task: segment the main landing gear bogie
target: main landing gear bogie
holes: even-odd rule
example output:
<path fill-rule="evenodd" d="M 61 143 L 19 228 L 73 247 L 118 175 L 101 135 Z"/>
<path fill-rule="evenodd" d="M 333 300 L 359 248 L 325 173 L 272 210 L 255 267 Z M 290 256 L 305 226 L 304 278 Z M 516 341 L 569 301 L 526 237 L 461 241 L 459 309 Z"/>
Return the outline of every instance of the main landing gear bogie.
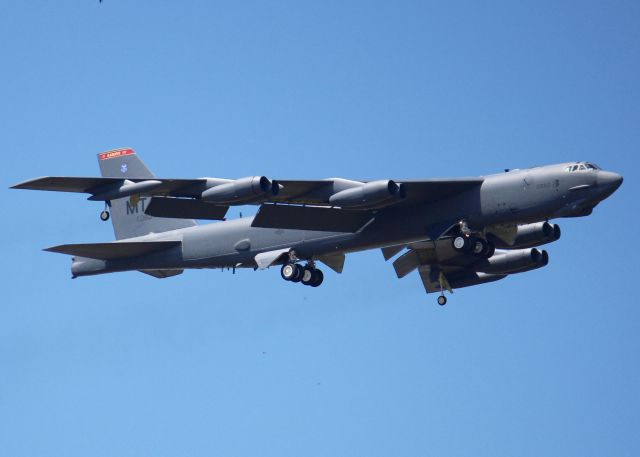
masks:
<path fill-rule="evenodd" d="M 452 237 L 452 245 L 453 249 L 459 252 L 473 255 L 477 257 L 488 258 L 492 256 L 495 252 L 495 247 L 492 243 L 481 237 L 470 235 L 460 234 Z"/>
<path fill-rule="evenodd" d="M 281 275 L 284 280 L 294 282 L 300 282 L 304 285 L 313 287 L 317 287 L 322 284 L 324 277 L 322 271 L 310 265 L 303 266 L 296 263 L 285 263 L 281 269 Z"/>

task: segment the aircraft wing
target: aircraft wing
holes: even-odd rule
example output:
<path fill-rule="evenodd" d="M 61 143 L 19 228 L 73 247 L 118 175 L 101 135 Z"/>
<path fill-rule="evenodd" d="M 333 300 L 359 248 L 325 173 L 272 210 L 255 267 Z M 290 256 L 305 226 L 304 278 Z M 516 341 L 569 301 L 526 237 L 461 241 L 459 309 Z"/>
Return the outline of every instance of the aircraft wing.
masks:
<path fill-rule="evenodd" d="M 496 281 L 505 278 L 508 274 L 493 274 L 477 271 L 474 267 L 474 259 L 463 256 L 443 262 L 438 258 L 434 241 L 425 241 L 408 245 L 406 251 L 392 263 L 398 278 L 402 278 L 417 269 L 426 293 L 440 293 L 443 289 L 451 292 L 455 289 Z M 385 260 L 393 256 L 391 250 L 382 249 Z M 395 255 L 399 252 L 394 248 Z"/>
<path fill-rule="evenodd" d="M 41 177 L 18 184 L 12 188 L 86 193 L 91 194 L 89 200 L 110 200 L 137 195 L 154 197 L 144 212 L 153 216 L 174 218 L 223 220 L 229 205 L 262 205 L 260 210 L 252 225 L 258 227 L 341 232 L 357 232 L 373 221 L 376 215 L 389 209 L 417 206 L 435 202 L 480 186 L 484 178 L 441 178 L 422 180 L 403 180 L 355 181 L 338 178 L 319 180 L 269 180 L 265 177 L 252 177 L 235 180 L 215 178 L 182 179 L 149 178 L 71 177 Z M 457 221 L 438 221 L 426 228 L 427 234 L 435 240 Z"/>
<path fill-rule="evenodd" d="M 195 197 L 200 195 L 199 189 L 206 185 L 207 179 L 172 179 L 140 178 L 80 177 L 41 177 L 22 182 L 11 187 L 15 189 L 41 190 L 48 191 L 69 192 L 94 194 L 99 193 L 106 189 L 124 185 L 126 181 L 137 184 L 144 183 L 152 181 L 154 185 L 150 190 L 138 192 L 139 194 L 152 195 L 169 195 L 179 197 Z"/>
<path fill-rule="evenodd" d="M 352 208 L 333 204 L 330 200 L 335 193 L 345 189 L 350 190 L 367 183 L 333 179 L 318 181 L 299 181 L 280 180 L 276 181 L 282 186 L 281 192 L 275 197 L 263 203 L 251 226 L 261 227 L 355 233 L 362 230 L 375 219 L 376 215 L 390 209 L 428 204 L 468 190 L 478 186 L 483 182 L 483 178 L 456 178 L 454 179 L 441 179 L 397 181 L 403 188 L 403 197 L 379 206 Z M 438 221 L 426 228 L 426 234 L 436 240 L 457 221 Z"/>
<path fill-rule="evenodd" d="M 360 230 L 375 217 L 371 211 L 355 211 L 326 207 L 287 205 L 263 204 L 252 222 L 252 227 L 274 228 L 304 230 L 354 233 Z"/>
<path fill-rule="evenodd" d="M 460 193 L 482 184 L 484 179 L 480 177 L 472 177 L 468 178 L 438 178 L 422 180 L 392 180 L 404 187 L 405 198 L 398 201 L 392 206 L 407 206 L 433 202 L 447 197 L 456 193 Z M 372 181 L 349 181 L 337 178 L 322 180 L 276 180 L 282 187 L 279 194 L 269 200 L 269 202 L 320 205 L 328 205 L 330 197 L 339 189 L 341 184 L 346 182 L 351 185 L 365 184 Z"/>
<path fill-rule="evenodd" d="M 45 251 L 103 260 L 111 260 L 123 258 L 139 256 L 175 247 L 180 245 L 182 241 L 176 240 L 174 241 L 156 241 L 134 242 L 119 242 L 99 243 L 77 244 L 69 244 L 56 246 L 44 249 Z"/>
<path fill-rule="evenodd" d="M 186 179 L 160 178 L 146 178 L 78 177 L 49 177 L 31 179 L 12 186 L 13 189 L 24 189 L 82 193 L 88 193 L 94 196 L 117 190 L 124 196 L 136 194 L 141 195 L 199 199 L 207 186 L 233 183 L 233 180 L 210 178 Z M 339 191 L 364 185 L 368 181 L 350 181 L 337 178 L 322 180 L 275 180 L 279 185 L 279 192 L 257 201 L 239 201 L 238 204 L 286 203 L 339 206 L 330 202 L 330 197 Z M 424 180 L 397 180 L 404 188 L 405 197 L 393 205 L 409 205 L 432 202 L 477 186 L 483 182 L 483 178 L 439 178 Z"/>
<path fill-rule="evenodd" d="M 427 293 L 438 292 L 477 285 L 496 281 L 511 275 L 534 270 L 546 266 L 549 260 L 547 252 L 532 248 L 510 249 L 494 249 L 488 256 L 465 252 L 455 251 L 451 245 L 451 236 L 437 240 L 430 240 L 411 243 L 405 246 L 406 250 L 393 261 L 393 266 L 398 278 L 403 278 L 415 270 L 418 270 L 422 283 Z M 400 253 L 395 246 L 394 249 L 385 248 L 381 249 L 386 260 Z"/>

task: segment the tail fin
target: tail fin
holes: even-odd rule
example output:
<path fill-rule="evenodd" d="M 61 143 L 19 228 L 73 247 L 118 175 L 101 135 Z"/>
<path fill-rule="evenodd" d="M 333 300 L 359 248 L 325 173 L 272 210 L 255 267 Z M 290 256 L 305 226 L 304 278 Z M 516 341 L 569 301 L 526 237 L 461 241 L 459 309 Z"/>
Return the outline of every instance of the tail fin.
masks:
<path fill-rule="evenodd" d="M 134 196 L 111 201 L 111 215 L 116 240 L 141 236 L 151 233 L 156 233 L 195 226 L 195 220 L 152 217 L 145 214 L 144 210 L 149 200 L 145 197 L 140 197 Z M 139 158 L 132 148 L 121 148 L 98 154 L 100 170 L 103 177 L 132 178 L 155 178 L 153 174 Z"/>

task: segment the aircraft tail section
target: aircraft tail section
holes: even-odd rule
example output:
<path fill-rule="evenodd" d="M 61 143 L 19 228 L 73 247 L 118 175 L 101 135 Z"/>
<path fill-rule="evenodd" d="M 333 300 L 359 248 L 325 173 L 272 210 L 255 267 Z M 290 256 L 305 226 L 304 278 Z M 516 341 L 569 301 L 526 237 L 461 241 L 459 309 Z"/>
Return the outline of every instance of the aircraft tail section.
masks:
<path fill-rule="evenodd" d="M 145 214 L 145 208 L 151 199 L 134 195 L 130 197 L 112 200 L 110 210 L 115 236 L 118 240 L 146 235 L 150 233 L 157 233 L 195 226 L 196 222 L 190 219 L 180 219 L 153 217 Z M 121 148 L 97 154 L 101 175 L 105 177 L 125 179 L 134 178 L 155 178 L 154 174 L 149 170 L 132 148 Z"/>

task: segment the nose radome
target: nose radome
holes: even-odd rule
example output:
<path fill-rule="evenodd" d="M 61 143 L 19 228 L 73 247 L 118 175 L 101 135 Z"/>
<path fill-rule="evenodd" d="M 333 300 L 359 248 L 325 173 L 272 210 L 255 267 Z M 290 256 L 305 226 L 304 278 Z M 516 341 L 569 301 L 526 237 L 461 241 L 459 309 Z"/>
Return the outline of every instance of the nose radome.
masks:
<path fill-rule="evenodd" d="M 617 173 L 606 171 L 598 171 L 597 182 L 598 186 L 603 188 L 612 193 L 619 188 L 623 181 L 623 177 Z"/>

